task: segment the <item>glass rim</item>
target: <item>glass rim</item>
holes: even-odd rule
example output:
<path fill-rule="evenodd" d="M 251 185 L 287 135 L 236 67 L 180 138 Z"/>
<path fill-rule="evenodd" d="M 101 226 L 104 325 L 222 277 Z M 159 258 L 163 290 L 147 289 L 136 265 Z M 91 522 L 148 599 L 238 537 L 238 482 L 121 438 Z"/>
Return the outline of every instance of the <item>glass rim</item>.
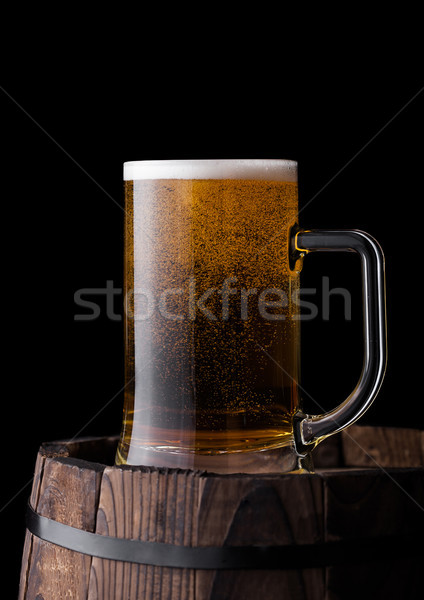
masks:
<path fill-rule="evenodd" d="M 165 179 L 234 179 L 297 182 L 297 161 L 282 159 L 181 159 L 176 160 L 152 160 L 130 161 L 124 163 L 124 180 Z"/>

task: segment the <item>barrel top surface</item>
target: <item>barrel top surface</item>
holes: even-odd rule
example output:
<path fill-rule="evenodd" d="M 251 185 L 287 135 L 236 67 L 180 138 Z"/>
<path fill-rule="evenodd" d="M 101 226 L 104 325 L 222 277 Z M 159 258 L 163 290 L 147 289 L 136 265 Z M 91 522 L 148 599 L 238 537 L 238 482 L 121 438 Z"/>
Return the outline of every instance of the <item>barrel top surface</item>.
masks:
<path fill-rule="evenodd" d="M 354 473 L 376 470 L 396 468 L 411 469 L 424 468 L 424 431 L 413 429 L 363 426 L 352 426 L 349 430 L 326 440 L 313 451 L 315 470 L 314 474 L 320 474 L 330 471 L 334 473 Z M 107 467 L 114 467 L 115 452 L 119 436 L 107 436 L 103 437 L 86 437 L 70 440 L 46 442 L 40 446 L 40 455 L 68 464 L 73 464 L 85 469 L 100 471 Z M 114 468 L 130 471 L 154 471 L 168 473 L 190 471 L 178 468 L 159 468 L 146 465 L 119 465 Z M 192 471 L 199 477 L 251 477 L 252 474 L 243 473 L 227 475 L 221 475 L 205 471 Z M 279 474 L 254 474 L 262 478 L 280 476 L 294 476 L 289 473 Z"/>

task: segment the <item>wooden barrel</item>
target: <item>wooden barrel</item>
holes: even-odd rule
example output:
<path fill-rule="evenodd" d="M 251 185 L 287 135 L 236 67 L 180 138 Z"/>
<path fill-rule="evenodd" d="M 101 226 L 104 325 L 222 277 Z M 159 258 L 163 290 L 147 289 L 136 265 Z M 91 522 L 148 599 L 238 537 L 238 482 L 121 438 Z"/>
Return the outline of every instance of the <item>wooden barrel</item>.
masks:
<path fill-rule="evenodd" d="M 133 539 L 173 548 L 247 550 L 247 556 L 271 557 L 269 565 L 264 560 L 230 568 L 170 566 L 107 559 L 73 550 L 45 540 L 27 531 L 23 555 L 19 600 L 103 599 L 232 600 L 284 599 L 323 600 L 370 598 L 422 598 L 424 515 L 424 431 L 353 426 L 343 434 L 329 439 L 315 450 L 314 459 L 316 470 L 314 474 L 238 475 L 217 475 L 188 470 L 112 466 L 117 438 L 79 439 L 67 442 L 43 444 L 37 458 L 30 503 L 36 514 L 75 529 L 115 538 Z"/>

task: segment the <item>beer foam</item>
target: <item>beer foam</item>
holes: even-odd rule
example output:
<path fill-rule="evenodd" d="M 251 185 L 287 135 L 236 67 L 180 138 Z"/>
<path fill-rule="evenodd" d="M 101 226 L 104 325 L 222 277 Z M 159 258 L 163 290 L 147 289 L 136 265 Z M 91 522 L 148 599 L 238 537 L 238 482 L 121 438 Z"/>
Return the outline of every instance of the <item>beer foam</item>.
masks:
<path fill-rule="evenodd" d="M 204 160 L 173 160 L 133 161 L 124 163 L 124 180 L 163 179 L 235 179 L 297 182 L 297 162 L 283 159 L 224 159 L 218 160 L 206 159 Z"/>

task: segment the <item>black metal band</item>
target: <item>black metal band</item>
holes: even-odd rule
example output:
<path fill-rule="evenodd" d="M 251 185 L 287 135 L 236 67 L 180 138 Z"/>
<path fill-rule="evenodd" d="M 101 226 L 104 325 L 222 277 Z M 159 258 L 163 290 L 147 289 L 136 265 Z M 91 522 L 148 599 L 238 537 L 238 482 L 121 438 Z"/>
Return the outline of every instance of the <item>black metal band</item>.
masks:
<path fill-rule="evenodd" d="M 419 532 L 413 536 L 392 536 L 385 538 L 362 539 L 318 544 L 274 546 L 243 546 L 197 547 L 178 546 L 171 544 L 124 539 L 92 533 L 66 525 L 40 515 L 28 503 L 27 518 L 27 528 L 34 535 L 50 543 L 75 551 L 104 559 L 164 567 L 217 570 L 227 569 L 248 570 L 253 569 L 276 570 L 307 568 L 384 559 L 417 555 L 423 551 L 423 545 L 415 543 L 423 537 Z"/>

